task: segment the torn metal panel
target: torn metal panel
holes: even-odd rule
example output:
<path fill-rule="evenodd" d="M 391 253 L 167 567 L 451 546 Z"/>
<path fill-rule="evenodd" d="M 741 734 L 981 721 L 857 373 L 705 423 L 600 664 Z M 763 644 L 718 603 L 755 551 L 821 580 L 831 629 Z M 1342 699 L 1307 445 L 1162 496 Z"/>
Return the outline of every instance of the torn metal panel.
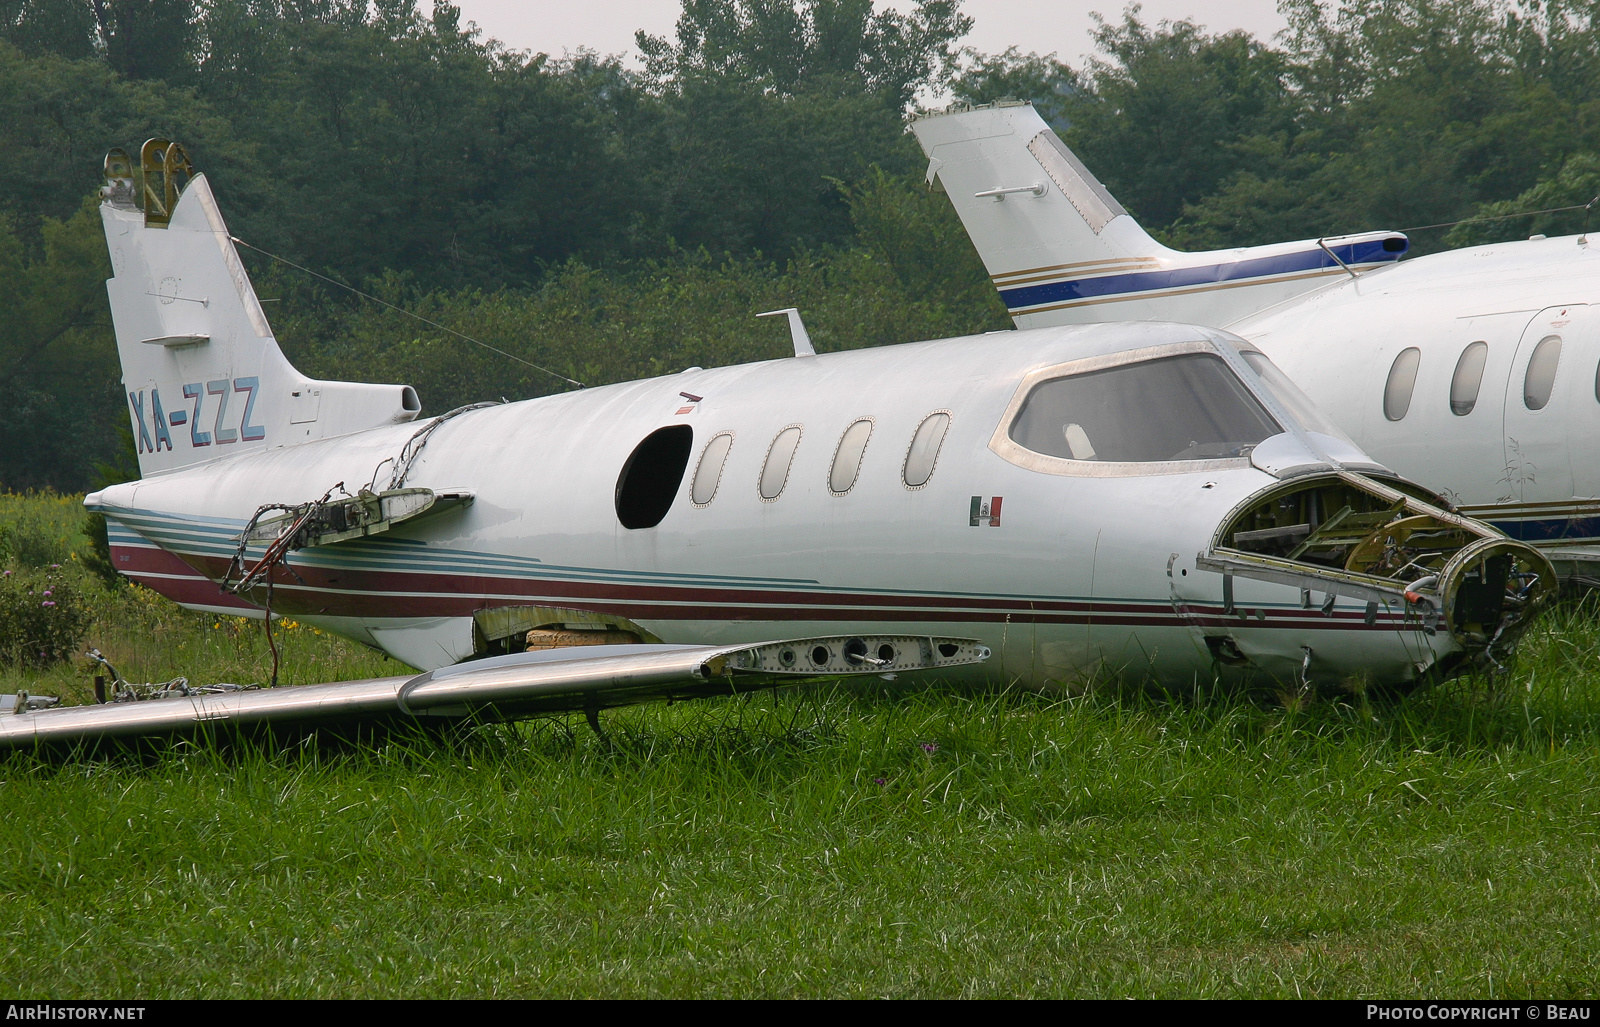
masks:
<path fill-rule="evenodd" d="M 1403 601 L 1405 586 L 1383 580 L 1310 568 L 1284 561 L 1260 557 L 1253 554 L 1219 552 L 1214 554 L 1197 554 L 1196 568 L 1224 575 L 1224 611 L 1232 613 L 1231 584 L 1227 579 L 1233 575 L 1297 587 L 1305 592 L 1313 591 L 1367 601 L 1388 602 Z"/>
<path fill-rule="evenodd" d="M 1364 476 L 1345 471 L 1288 481 L 1253 496 L 1222 520 L 1210 550 L 1196 555 L 1196 568 L 1221 574 L 1223 612 L 1233 613 L 1233 580 L 1236 576 L 1299 588 L 1302 608 L 1310 608 L 1310 593 L 1324 592 L 1323 612 L 1331 613 L 1335 595 L 1365 602 L 1365 623 L 1375 626 L 1380 608 L 1404 611 L 1406 622 L 1429 635 L 1443 628 L 1469 653 L 1493 659 L 1495 645 L 1508 646 L 1527 626 L 1535 612 L 1554 594 L 1556 578 L 1549 561 L 1529 546 L 1507 538 L 1491 527 Z"/>
<path fill-rule="evenodd" d="M 386 532 L 400 524 L 470 504 L 473 497 L 468 492 L 437 493 L 425 488 L 401 488 L 375 493 L 364 490 L 350 498 L 285 507 L 285 513 L 257 521 L 246 530 L 244 540 L 248 543 L 275 542 L 291 532 L 297 536 L 289 543 L 291 549 L 334 544 L 352 539 Z"/>

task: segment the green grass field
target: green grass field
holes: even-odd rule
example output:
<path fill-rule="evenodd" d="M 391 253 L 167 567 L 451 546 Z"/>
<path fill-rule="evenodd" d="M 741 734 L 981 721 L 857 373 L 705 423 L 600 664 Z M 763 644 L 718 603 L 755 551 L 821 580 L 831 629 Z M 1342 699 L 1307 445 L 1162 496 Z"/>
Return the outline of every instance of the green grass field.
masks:
<path fill-rule="evenodd" d="M 1077 698 L 910 688 L 819 688 L 605 713 L 611 742 L 596 739 L 578 717 L 490 729 L 454 746 L 413 738 L 364 747 L 175 745 L 158 756 L 0 760 L 0 979 L 27 997 L 1120 996 L 1214 997 L 1593 996 L 1600 917 L 1600 606 L 1561 606 L 1530 635 L 1510 675 L 1463 680 L 1387 703 L 1228 696 L 1172 701 L 1105 690 Z M 191 615 L 136 589 L 103 594 L 91 638 L 131 677 L 264 678 L 260 629 Z M 284 630 L 286 681 L 402 673 L 399 665 L 303 627 Z M 47 672 L 0 671 L 0 688 L 87 695 L 89 669 L 76 664 Z"/>

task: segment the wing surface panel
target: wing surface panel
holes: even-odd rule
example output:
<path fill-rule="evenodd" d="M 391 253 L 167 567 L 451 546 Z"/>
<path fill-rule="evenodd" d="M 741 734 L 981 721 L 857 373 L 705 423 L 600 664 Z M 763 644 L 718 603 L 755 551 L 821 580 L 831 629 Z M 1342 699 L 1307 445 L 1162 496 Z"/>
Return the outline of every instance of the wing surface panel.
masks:
<path fill-rule="evenodd" d="M 825 636 L 736 646 L 653 644 L 594 646 L 523 653 L 475 661 L 417 675 L 328 684 L 240 690 L 28 711 L 18 702 L 18 712 L 0 716 L 0 748 L 182 734 L 204 727 L 236 729 L 272 724 L 309 726 L 408 720 L 419 717 L 495 721 L 533 715 L 625 705 L 660 698 L 686 698 L 735 693 L 810 681 L 937 670 L 981 663 L 990 656 L 987 647 L 968 639 L 905 635 Z"/>

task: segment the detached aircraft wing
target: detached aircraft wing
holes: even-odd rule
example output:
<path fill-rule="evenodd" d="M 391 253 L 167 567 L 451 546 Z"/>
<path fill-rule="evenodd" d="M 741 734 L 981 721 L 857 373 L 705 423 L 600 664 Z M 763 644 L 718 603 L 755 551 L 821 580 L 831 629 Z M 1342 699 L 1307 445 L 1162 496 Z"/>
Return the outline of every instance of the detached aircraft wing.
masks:
<path fill-rule="evenodd" d="M 486 722 L 583 709 L 593 719 L 599 709 L 661 698 L 692 698 L 732 694 L 802 682 L 960 667 L 985 661 L 991 651 L 973 640 L 922 636 L 865 635 L 809 638 L 730 646 L 654 644 L 583 646 L 481 659 L 417 675 L 258 690 L 219 685 L 185 694 L 76 707 L 33 708 L 26 696 L 12 696 L 11 713 L 0 714 L 0 748 L 186 734 L 203 727 L 236 731 L 268 724 L 303 727 L 385 723 L 412 720 Z"/>

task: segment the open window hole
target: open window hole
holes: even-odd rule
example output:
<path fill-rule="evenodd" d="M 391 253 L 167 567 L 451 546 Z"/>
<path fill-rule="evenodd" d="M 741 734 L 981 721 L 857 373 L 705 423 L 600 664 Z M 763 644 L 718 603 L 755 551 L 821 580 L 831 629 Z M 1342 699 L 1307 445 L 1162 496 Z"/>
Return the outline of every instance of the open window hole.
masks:
<path fill-rule="evenodd" d="M 693 429 L 686 425 L 674 425 L 657 430 L 646 437 L 633 451 L 620 472 L 615 492 L 615 505 L 618 518 L 624 527 L 633 530 L 655 527 L 665 518 L 680 487 L 693 448 Z"/>

